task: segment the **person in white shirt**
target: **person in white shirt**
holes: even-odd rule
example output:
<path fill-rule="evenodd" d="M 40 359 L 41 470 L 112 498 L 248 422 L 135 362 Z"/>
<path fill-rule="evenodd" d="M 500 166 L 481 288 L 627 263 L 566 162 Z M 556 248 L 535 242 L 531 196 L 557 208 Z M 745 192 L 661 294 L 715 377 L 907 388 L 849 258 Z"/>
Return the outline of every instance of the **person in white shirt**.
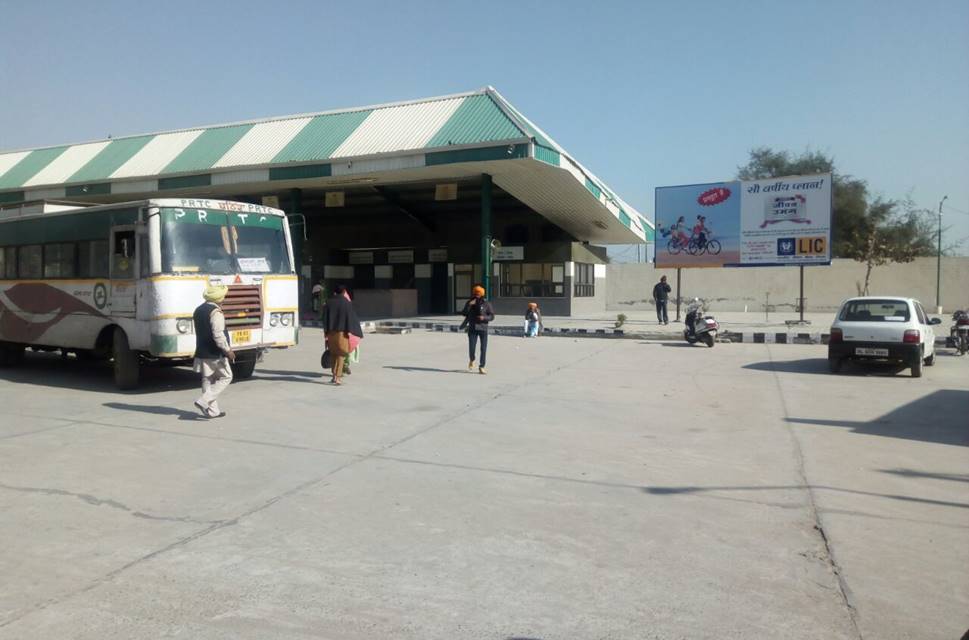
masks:
<path fill-rule="evenodd" d="M 223 417 L 227 415 L 219 409 L 217 398 L 233 380 L 231 365 L 235 360 L 235 355 L 230 345 L 223 312 L 221 305 L 228 291 L 227 286 L 217 285 L 209 285 L 203 293 L 205 302 L 197 307 L 193 316 L 197 346 L 195 351 L 194 370 L 202 375 L 202 394 L 194 403 L 204 417 L 209 419 Z"/>

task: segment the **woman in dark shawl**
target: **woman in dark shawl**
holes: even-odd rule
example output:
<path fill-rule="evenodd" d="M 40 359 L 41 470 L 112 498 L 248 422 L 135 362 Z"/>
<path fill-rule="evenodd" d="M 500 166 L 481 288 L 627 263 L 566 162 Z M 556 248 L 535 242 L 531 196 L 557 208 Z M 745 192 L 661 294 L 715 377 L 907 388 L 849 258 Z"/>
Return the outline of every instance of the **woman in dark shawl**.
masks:
<path fill-rule="evenodd" d="M 346 286 L 338 285 L 334 290 L 324 309 L 322 320 L 327 349 L 330 351 L 332 364 L 332 384 L 341 385 L 345 358 L 351 351 L 350 338 L 351 334 L 362 339 L 363 335 L 361 326 L 353 308 L 353 304 L 344 294 L 347 290 Z"/>

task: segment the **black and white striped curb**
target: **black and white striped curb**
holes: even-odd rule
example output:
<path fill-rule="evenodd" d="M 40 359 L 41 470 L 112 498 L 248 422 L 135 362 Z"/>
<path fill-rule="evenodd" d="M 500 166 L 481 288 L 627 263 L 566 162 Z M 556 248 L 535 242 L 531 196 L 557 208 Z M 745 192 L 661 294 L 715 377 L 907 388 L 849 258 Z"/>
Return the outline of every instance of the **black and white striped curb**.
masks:
<path fill-rule="evenodd" d="M 310 320 L 303 319 L 300 324 L 301 327 L 310 328 L 322 328 L 322 322 L 316 319 Z M 361 322 L 361 327 L 365 333 L 372 333 L 376 331 L 378 327 L 378 323 L 371 321 Z"/>
<path fill-rule="evenodd" d="M 788 332 L 726 331 L 719 332 L 718 341 L 725 343 L 780 344 L 827 345 L 829 337 L 828 333 Z M 610 329 L 562 328 L 544 327 L 542 336 L 573 337 L 618 338 L 658 341 L 678 340 L 682 339 L 682 333 L 674 333 Z M 463 331 L 458 324 L 449 323 L 389 321 L 370 321 L 361 323 L 365 332 L 375 332 L 381 328 L 406 329 L 421 329 L 429 331 L 458 333 Z M 497 335 L 523 336 L 523 326 L 501 326 L 491 325 L 491 332 Z M 320 328 L 322 324 L 317 320 L 304 320 L 301 326 Z M 936 337 L 936 346 L 948 346 L 946 337 Z"/>
<path fill-rule="evenodd" d="M 630 337 L 623 330 L 617 329 L 553 328 L 545 327 L 542 335 L 557 336 L 611 337 Z M 381 321 L 376 324 L 380 327 L 422 329 L 440 332 L 463 332 L 459 325 L 450 323 Z M 506 326 L 490 325 L 491 332 L 497 335 L 506 335 L 519 336 L 523 335 L 523 326 Z"/>

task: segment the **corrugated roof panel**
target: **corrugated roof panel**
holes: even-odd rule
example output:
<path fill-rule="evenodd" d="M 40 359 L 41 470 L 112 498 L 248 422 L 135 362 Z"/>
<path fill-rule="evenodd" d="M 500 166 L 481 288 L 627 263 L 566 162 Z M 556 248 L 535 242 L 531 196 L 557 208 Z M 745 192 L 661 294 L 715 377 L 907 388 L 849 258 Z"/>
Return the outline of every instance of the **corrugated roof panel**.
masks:
<path fill-rule="evenodd" d="M 303 117 L 259 123 L 254 125 L 221 159 L 214 164 L 212 168 L 246 165 L 255 165 L 268 163 L 313 119 L 309 117 Z"/>
<path fill-rule="evenodd" d="M 499 94 L 496 91 L 492 90 L 498 100 L 500 100 L 502 105 L 518 118 L 522 126 L 525 127 L 530 136 L 534 137 L 537 142 L 546 147 L 554 149 L 562 153 L 566 153 L 561 147 L 547 136 L 539 128 Z"/>
<path fill-rule="evenodd" d="M 52 162 L 66 150 L 66 146 L 34 150 L 12 167 L 0 177 L 0 189 L 14 188 L 23 186 L 27 181 Z"/>
<path fill-rule="evenodd" d="M 352 112 L 340 113 L 316 116 L 287 144 L 272 161 L 281 163 L 329 159 L 334 152 L 369 116 L 372 109 Z"/>
<path fill-rule="evenodd" d="M 71 146 L 54 160 L 30 179 L 23 184 L 25 186 L 57 184 L 65 181 L 94 157 L 110 143 L 110 141 L 102 141 L 93 143 Z"/>
<path fill-rule="evenodd" d="M 200 136 L 203 130 L 197 130 L 158 135 L 151 140 L 137 153 L 111 174 L 111 178 L 122 178 L 153 175 L 157 174 L 195 140 Z"/>
<path fill-rule="evenodd" d="M 207 129 L 199 136 L 164 168 L 161 173 L 187 172 L 211 169 L 215 163 L 225 155 L 254 125 L 250 124 Z"/>
<path fill-rule="evenodd" d="M 508 118 L 488 95 L 468 96 L 451 117 L 431 139 L 426 146 L 431 148 L 444 146 L 517 139 L 525 137 L 516 125 Z"/>
<path fill-rule="evenodd" d="M 29 151 L 8 153 L 0 155 L 0 176 L 2 176 L 32 152 Z"/>
<path fill-rule="evenodd" d="M 442 100 L 383 108 L 374 110 L 366 119 L 336 150 L 331 157 L 335 158 L 367 155 L 400 151 L 422 149 L 441 128 L 461 105 L 465 98 L 460 97 Z"/>
<path fill-rule="evenodd" d="M 69 178 L 66 182 L 83 182 L 108 179 L 116 170 L 124 164 L 154 138 L 154 135 L 142 136 L 113 140 L 91 160 Z"/>

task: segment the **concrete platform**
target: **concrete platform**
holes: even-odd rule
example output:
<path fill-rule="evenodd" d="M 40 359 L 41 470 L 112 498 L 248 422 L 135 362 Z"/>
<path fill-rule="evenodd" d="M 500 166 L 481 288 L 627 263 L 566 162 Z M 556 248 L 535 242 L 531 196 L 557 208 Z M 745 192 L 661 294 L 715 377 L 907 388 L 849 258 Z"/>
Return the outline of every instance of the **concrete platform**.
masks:
<path fill-rule="evenodd" d="M 0 372 L 0 639 L 47 638 L 362 639 L 723 639 L 957 639 L 969 626 L 969 360 L 946 355 L 917 380 L 889 369 L 848 369 L 846 375 L 828 376 L 822 346 L 740 345 L 722 349 L 689 348 L 675 341 L 491 339 L 487 376 L 467 373 L 465 339 L 451 334 L 366 335 L 360 362 L 342 387 L 329 386 L 319 368 L 320 331 L 305 330 L 299 347 L 271 354 L 250 380 L 231 385 L 223 397 L 224 420 L 203 421 L 192 408 L 198 379 L 187 369 L 151 369 L 139 393 L 115 392 L 109 369 L 30 353 L 23 368 Z"/>

